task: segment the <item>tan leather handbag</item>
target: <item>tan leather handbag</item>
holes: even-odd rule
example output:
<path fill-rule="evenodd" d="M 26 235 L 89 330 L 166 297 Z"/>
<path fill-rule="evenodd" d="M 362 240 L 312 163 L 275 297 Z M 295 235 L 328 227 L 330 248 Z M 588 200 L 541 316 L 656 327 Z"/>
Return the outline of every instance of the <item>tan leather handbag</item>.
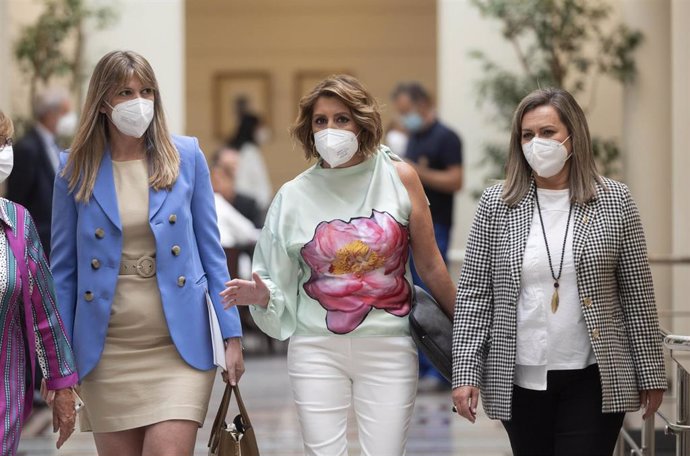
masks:
<path fill-rule="evenodd" d="M 227 384 L 225 390 L 224 394 L 215 419 L 213 425 L 208 445 L 209 449 L 209 456 L 260 456 L 253 428 L 240 394 L 238 387 Z M 226 421 L 227 415 L 233 392 L 239 409 L 239 414 L 237 414 L 229 425 Z"/>

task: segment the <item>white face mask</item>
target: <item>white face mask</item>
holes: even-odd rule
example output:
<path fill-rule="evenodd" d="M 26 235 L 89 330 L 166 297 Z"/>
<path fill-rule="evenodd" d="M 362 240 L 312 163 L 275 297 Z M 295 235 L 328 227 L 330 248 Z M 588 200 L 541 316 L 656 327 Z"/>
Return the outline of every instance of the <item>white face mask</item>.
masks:
<path fill-rule="evenodd" d="M 141 138 L 148 128 L 154 116 L 154 101 L 141 98 L 137 98 L 120 103 L 112 108 L 111 120 L 120 132 L 128 136 L 137 138 Z"/>
<path fill-rule="evenodd" d="M 5 146 L 0 152 L 0 183 L 5 181 L 10 174 L 13 168 L 13 146 Z"/>
<path fill-rule="evenodd" d="M 358 144 L 357 137 L 353 132 L 346 130 L 328 128 L 314 134 L 315 146 L 318 152 L 325 161 L 333 168 L 337 167 L 351 160 L 358 150 Z"/>
<path fill-rule="evenodd" d="M 78 124 L 78 117 L 75 111 L 71 111 L 61 117 L 60 117 L 57 123 L 56 128 L 56 132 L 57 136 L 64 137 L 70 137 L 74 135 L 76 131 Z"/>
<path fill-rule="evenodd" d="M 522 145 L 523 152 L 528 163 L 538 176 L 545 178 L 549 178 L 554 176 L 562 170 L 568 158 L 570 157 L 564 144 L 570 137 L 569 135 L 562 143 L 555 140 L 535 137 L 530 141 Z"/>
<path fill-rule="evenodd" d="M 255 136 L 255 138 L 257 145 L 261 146 L 266 144 L 266 143 L 270 142 L 271 138 L 272 138 L 271 131 L 268 127 L 261 127 L 256 131 Z"/>

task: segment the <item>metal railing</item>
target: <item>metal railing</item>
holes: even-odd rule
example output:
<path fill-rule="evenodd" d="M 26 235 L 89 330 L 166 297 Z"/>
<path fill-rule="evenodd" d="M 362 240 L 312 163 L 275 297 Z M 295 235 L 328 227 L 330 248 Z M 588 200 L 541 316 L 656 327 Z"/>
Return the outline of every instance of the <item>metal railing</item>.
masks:
<path fill-rule="evenodd" d="M 676 421 L 671 421 L 660 412 L 655 413 L 666 423 L 665 430 L 667 435 L 674 435 L 676 439 L 676 456 L 690 456 L 690 375 L 683 363 L 687 366 L 690 361 L 690 336 L 669 335 L 667 331 L 661 329 L 664 337 L 664 347 L 670 351 L 671 358 L 676 370 L 676 379 L 674 387 L 676 404 Z M 645 419 L 641 431 L 641 442 L 639 446 L 626 430 L 622 429 L 619 436 L 615 456 L 623 456 L 627 454 L 634 456 L 655 456 L 655 415 Z M 683 362 L 679 362 L 678 356 L 684 357 Z M 626 445 L 631 449 L 626 454 Z"/>

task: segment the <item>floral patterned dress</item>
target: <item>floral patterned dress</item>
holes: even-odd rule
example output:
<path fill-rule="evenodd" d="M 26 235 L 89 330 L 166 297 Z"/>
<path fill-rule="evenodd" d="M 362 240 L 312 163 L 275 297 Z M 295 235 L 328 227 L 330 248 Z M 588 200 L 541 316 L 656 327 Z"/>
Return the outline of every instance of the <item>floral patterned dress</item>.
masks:
<path fill-rule="evenodd" d="M 4 378 L 0 386 L 0 409 L 3 421 L 0 430 L 0 455 L 15 455 L 21 432 L 21 425 L 30 413 L 33 395 L 34 361 L 36 353 L 49 389 L 59 389 L 75 385 L 78 379 L 73 355 L 61 319 L 58 315 L 52 278 L 34 223 L 26 211 L 7 200 L 0 197 L 0 224 L 3 228 L 0 237 L 0 340 L 1 346 L 0 361 Z M 23 281 L 20 267 L 10 245 L 7 229 L 13 234 L 24 232 L 24 239 L 17 244 L 24 246 L 24 256 L 20 259 L 26 266 L 29 276 L 28 284 Z M 30 296 L 30 302 L 26 302 L 25 296 Z"/>
<path fill-rule="evenodd" d="M 283 340 L 293 335 L 330 336 L 409 336 L 408 316 L 411 307 L 412 289 L 408 263 L 410 199 L 392 161 L 400 159 L 382 146 L 375 154 L 360 164 L 346 168 L 326 169 L 318 163 L 282 187 L 271 205 L 266 222 L 255 251 L 253 267 L 271 290 L 271 298 L 267 308 L 251 307 L 252 316 L 259 327 L 270 336 Z"/>

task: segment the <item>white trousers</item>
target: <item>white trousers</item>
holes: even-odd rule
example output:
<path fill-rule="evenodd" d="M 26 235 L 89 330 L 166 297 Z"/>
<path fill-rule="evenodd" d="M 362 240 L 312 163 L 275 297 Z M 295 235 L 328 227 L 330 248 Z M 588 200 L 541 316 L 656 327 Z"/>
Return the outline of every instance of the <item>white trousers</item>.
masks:
<path fill-rule="evenodd" d="M 288 368 L 302 432 L 306 456 L 347 456 L 347 418 L 350 405 L 354 405 L 362 456 L 403 456 L 416 394 L 418 369 L 417 350 L 411 337 L 348 337 L 326 336 L 293 336 L 290 341 L 288 352 Z"/>

